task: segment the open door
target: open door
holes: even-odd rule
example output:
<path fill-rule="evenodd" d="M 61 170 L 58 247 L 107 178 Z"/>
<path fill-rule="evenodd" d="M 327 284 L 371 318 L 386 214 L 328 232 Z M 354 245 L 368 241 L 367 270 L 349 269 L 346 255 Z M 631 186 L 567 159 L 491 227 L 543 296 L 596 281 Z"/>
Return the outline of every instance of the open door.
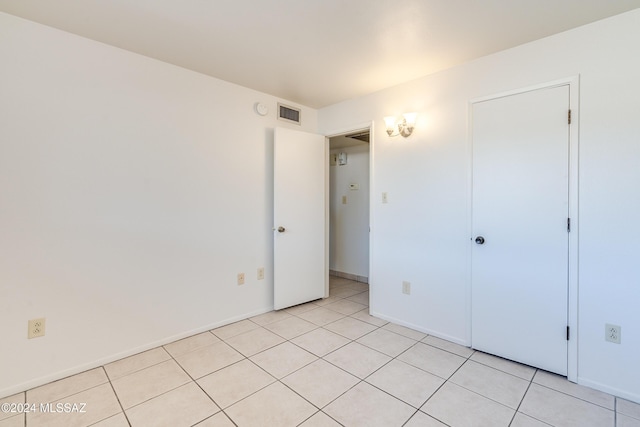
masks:
<path fill-rule="evenodd" d="M 283 128 L 276 128 L 274 142 L 274 309 L 278 310 L 328 296 L 328 142 L 324 136 Z"/>

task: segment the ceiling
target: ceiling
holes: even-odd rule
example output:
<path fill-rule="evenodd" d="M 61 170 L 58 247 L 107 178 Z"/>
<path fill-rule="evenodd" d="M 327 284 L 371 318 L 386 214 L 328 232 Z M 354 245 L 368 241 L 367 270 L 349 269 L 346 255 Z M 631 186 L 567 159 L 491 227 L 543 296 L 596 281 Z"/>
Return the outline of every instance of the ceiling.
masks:
<path fill-rule="evenodd" d="M 0 0 L 0 10 L 21 17 L 141 54 L 314 108 L 319 108 L 405 82 L 473 59 L 640 7 L 640 0 L 210 0 Z"/>

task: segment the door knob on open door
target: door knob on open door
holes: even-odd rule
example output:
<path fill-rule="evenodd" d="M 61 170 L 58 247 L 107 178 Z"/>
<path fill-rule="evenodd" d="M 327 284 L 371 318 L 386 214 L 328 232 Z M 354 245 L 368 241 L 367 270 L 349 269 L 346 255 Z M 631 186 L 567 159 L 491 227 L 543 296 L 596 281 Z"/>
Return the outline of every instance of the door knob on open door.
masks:
<path fill-rule="evenodd" d="M 283 226 L 279 226 L 277 229 L 277 231 L 281 233 L 285 232 L 285 228 Z"/>
<path fill-rule="evenodd" d="M 485 241 L 484 237 L 480 236 L 478 236 L 477 238 L 476 236 L 475 243 L 481 245 L 485 243 Z"/>

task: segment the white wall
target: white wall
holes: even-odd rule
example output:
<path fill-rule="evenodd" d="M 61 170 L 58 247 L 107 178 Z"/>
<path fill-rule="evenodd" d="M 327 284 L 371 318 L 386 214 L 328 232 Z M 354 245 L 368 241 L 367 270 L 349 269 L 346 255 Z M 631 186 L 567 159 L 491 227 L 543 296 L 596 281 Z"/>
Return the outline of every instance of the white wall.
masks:
<path fill-rule="evenodd" d="M 182 337 L 273 308 L 272 199 L 273 126 L 289 126 L 275 119 L 276 98 L 99 43 L 0 13 L 0 344 L 0 397 Z M 26 340 L 28 318 L 47 318 L 46 337 Z M 317 130 L 316 111 L 303 108 L 304 125 L 291 127 L 309 131 Z M 259 100 L 272 109 L 266 118 L 254 114 L 252 105 Z M 255 269 L 265 266 L 267 279 L 257 282 Z M 246 272 L 247 284 L 236 286 L 236 273 Z"/>
<path fill-rule="evenodd" d="M 374 119 L 377 125 L 374 139 L 372 225 L 371 306 L 374 313 L 455 341 L 469 344 L 470 239 L 468 105 L 470 99 L 580 74 L 579 269 L 578 382 L 640 402 L 640 371 L 637 364 L 640 351 L 640 268 L 638 246 L 640 239 L 640 124 L 638 107 L 640 66 L 637 43 L 640 38 L 640 9 L 480 59 L 465 65 L 367 96 L 319 110 L 319 129 L 325 133 Z M 382 117 L 411 111 L 420 113 L 416 129 L 410 139 L 387 138 Z M 604 323 L 622 325 L 622 345 L 615 345 L 604 341 Z M 412 296 L 400 293 L 403 279 L 412 282 Z M 382 205 L 378 196 L 383 190 L 389 193 L 389 204 Z"/>
<path fill-rule="evenodd" d="M 330 166 L 330 257 L 329 268 L 335 271 L 368 278 L 369 272 L 369 144 L 364 144 L 356 146 L 332 149 L 331 153 L 347 152 L 347 165 Z M 350 184 L 359 184 L 359 190 L 350 190 Z M 347 199 L 347 204 L 341 203 L 344 195 Z"/>

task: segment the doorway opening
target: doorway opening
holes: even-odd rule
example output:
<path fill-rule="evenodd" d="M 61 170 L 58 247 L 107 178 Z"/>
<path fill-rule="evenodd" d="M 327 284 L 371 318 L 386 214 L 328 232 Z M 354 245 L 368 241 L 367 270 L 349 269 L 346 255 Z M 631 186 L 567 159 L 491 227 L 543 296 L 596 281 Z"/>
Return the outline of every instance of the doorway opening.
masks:
<path fill-rule="evenodd" d="M 330 154 L 329 161 L 329 255 L 330 297 L 345 297 L 368 306 L 369 260 L 370 163 L 370 129 L 367 128 L 329 137 Z"/>

